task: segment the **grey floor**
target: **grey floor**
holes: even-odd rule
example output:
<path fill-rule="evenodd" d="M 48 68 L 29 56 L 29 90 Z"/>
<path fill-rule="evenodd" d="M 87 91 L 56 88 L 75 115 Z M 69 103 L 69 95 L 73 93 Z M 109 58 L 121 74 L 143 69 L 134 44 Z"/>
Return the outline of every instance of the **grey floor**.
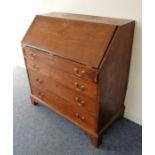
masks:
<path fill-rule="evenodd" d="M 89 139 L 82 131 L 72 124 L 47 108 L 41 105 L 35 106 L 31 105 L 29 97 L 30 93 L 26 74 L 25 69 L 17 66 L 14 70 L 14 127 L 13 131 L 14 135 L 14 155 L 141 155 L 142 153 L 141 149 L 142 145 L 142 127 L 124 118 L 118 121 L 111 126 L 104 135 L 102 144 L 99 149 L 97 149 L 91 145 Z"/>

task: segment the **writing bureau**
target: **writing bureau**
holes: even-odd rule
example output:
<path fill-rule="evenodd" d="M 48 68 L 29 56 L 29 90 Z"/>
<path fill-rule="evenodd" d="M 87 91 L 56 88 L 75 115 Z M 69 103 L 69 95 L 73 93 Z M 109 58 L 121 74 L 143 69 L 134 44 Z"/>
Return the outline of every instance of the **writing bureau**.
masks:
<path fill-rule="evenodd" d="M 98 146 L 101 144 L 103 132 L 116 120 L 122 117 L 125 109 L 124 102 L 127 86 L 131 53 L 135 22 L 131 20 L 118 19 L 92 16 L 66 13 L 47 13 L 49 14 L 37 15 L 25 35 L 22 41 L 23 53 L 27 70 L 31 91 L 31 99 L 33 104 L 41 103 L 48 107 L 57 113 L 76 125 L 86 133 L 90 138 L 93 145 Z"/>

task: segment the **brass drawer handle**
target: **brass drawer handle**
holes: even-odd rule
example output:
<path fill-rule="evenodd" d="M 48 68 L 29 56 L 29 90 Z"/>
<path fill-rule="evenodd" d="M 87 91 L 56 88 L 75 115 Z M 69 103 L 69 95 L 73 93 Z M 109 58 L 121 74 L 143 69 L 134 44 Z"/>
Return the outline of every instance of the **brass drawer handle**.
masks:
<path fill-rule="evenodd" d="M 75 86 L 78 91 L 84 91 L 85 89 L 85 87 L 84 86 L 79 84 L 76 82 L 75 81 Z"/>
<path fill-rule="evenodd" d="M 31 52 L 30 51 L 30 55 L 31 59 L 35 59 L 36 58 L 36 54 L 35 54 Z"/>
<path fill-rule="evenodd" d="M 39 91 L 38 94 L 39 97 L 43 98 L 44 96 L 44 94 L 43 93 Z"/>
<path fill-rule="evenodd" d="M 81 116 L 77 113 L 75 114 L 78 119 L 83 122 L 85 121 L 85 117 L 83 116 Z"/>
<path fill-rule="evenodd" d="M 36 82 L 39 82 L 37 83 L 42 84 L 44 82 L 38 78 L 36 78 Z"/>
<path fill-rule="evenodd" d="M 79 106 L 84 106 L 86 102 L 85 101 L 80 99 L 79 97 L 75 97 L 75 99 Z"/>
<path fill-rule="evenodd" d="M 35 65 L 32 66 L 35 71 L 38 71 L 39 69 L 39 67 Z"/>
<path fill-rule="evenodd" d="M 78 68 L 74 68 L 74 70 L 76 74 L 76 76 L 80 77 L 84 77 L 83 76 L 85 72 L 84 70 L 80 71 Z"/>

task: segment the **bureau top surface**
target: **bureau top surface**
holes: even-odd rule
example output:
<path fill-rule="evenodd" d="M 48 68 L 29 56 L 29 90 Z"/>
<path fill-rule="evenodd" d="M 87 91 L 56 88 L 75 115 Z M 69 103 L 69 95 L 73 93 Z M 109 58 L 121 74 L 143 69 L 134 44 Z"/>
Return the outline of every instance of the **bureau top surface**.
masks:
<path fill-rule="evenodd" d="M 98 23 L 110 24 L 120 26 L 128 23 L 132 21 L 131 20 L 116 18 L 103 17 L 99 16 L 86 15 L 76 14 L 71 13 L 55 12 L 51 12 L 53 13 L 48 13 L 42 14 L 42 16 L 53 17 L 66 19 L 75 20 L 84 21 Z"/>
<path fill-rule="evenodd" d="M 28 46 L 40 49 L 50 53 L 54 55 L 57 55 L 62 57 L 91 67 L 98 68 L 102 59 L 103 58 L 112 38 L 117 27 L 126 23 L 131 22 L 128 20 L 116 19 L 100 17 L 84 15 L 64 13 L 50 13 L 42 15 L 37 15 L 33 21 L 22 41 L 22 46 Z"/>

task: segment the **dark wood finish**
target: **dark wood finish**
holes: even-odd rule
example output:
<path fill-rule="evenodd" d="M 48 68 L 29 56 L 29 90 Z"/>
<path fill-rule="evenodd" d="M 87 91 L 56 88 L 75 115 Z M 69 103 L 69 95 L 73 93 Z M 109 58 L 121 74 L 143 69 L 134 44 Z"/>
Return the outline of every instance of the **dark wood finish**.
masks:
<path fill-rule="evenodd" d="M 64 19 L 48 17 L 44 16 L 36 16 L 36 17 L 26 35 L 23 40 L 23 44 L 28 44 L 32 46 L 39 47 L 44 50 L 48 51 L 54 55 L 58 55 L 62 57 L 67 58 L 86 65 L 94 67 L 98 67 L 99 63 L 101 60 L 106 50 L 112 36 L 115 30 L 116 26 L 112 25 L 103 24 L 97 23 L 90 23 L 82 21 L 64 20 Z"/>
<path fill-rule="evenodd" d="M 28 53 L 25 57 L 27 64 L 28 68 L 30 68 L 30 69 L 38 72 L 61 83 L 65 86 L 70 88 L 74 90 L 76 89 L 77 91 L 81 92 L 86 95 L 92 98 L 96 97 L 97 95 L 97 84 L 90 82 L 86 80 L 83 80 L 86 75 L 90 77 L 93 77 L 89 74 L 88 73 L 91 72 L 89 69 L 82 69 L 85 70 L 85 74 L 83 75 L 83 79 L 80 78 L 73 74 L 67 74 L 71 72 L 64 72 L 64 69 L 59 69 L 58 65 L 56 65 L 57 63 L 54 65 L 49 65 L 52 63 L 47 61 L 49 60 L 45 59 L 37 59 L 37 57 L 40 53 L 38 50 L 38 55 L 35 51 L 35 59 L 29 57 L 29 52 L 26 53 Z M 93 71 L 92 74 L 94 73 L 94 76 L 97 74 L 95 73 Z M 67 65 L 69 66 L 69 62 Z M 72 67 L 71 70 L 72 72 Z M 44 55 L 43 53 L 42 55 Z M 53 64 L 53 61 L 52 62 Z"/>
<path fill-rule="evenodd" d="M 97 70 L 93 68 L 87 67 L 78 63 L 76 63 L 67 59 L 65 59 L 61 57 L 53 55 L 50 54 L 44 51 L 39 50 L 34 48 L 26 47 L 24 49 L 24 54 L 27 59 L 35 61 L 43 62 L 47 64 L 49 66 L 56 69 L 57 70 L 61 70 L 74 76 L 78 78 L 81 78 L 95 83 L 96 82 L 97 74 Z M 81 72 L 85 71 L 84 72 L 84 73 Z M 77 69 L 78 71 L 75 70 Z"/>
<path fill-rule="evenodd" d="M 55 12 L 51 12 L 53 13 L 46 13 L 41 15 L 44 16 L 58 18 L 70 20 L 82 21 L 87 22 L 100 23 L 112 25 L 119 26 L 121 26 L 131 22 L 131 20 L 116 18 L 103 17 L 86 15 L 77 14 L 69 13 Z"/>
<path fill-rule="evenodd" d="M 79 125 L 77 126 L 82 126 L 83 129 L 87 128 L 91 131 L 96 131 L 96 121 L 95 117 L 92 116 L 83 112 L 77 108 L 70 106 L 71 104 L 60 97 L 56 95 L 55 94 L 45 90 L 44 89 L 39 87 L 34 84 L 32 84 L 32 94 L 36 97 L 31 96 L 34 100 L 35 103 L 35 97 L 39 98 L 41 102 L 42 103 L 46 103 L 44 104 L 48 105 L 54 109 L 57 110 L 64 115 L 70 120 L 72 120 L 72 122 L 77 122 L 75 123 Z"/>
<path fill-rule="evenodd" d="M 41 89 L 45 89 L 45 90 L 54 94 L 60 97 L 64 100 L 67 101 L 72 109 L 77 109 L 83 111 L 84 113 L 88 113 L 89 111 L 89 114 L 94 116 L 96 119 L 97 115 L 97 100 L 95 99 L 90 98 L 80 92 L 75 90 L 69 89 L 61 84 L 61 83 L 56 81 L 51 78 L 49 78 L 41 74 L 37 73 L 34 72 L 29 69 L 29 77 L 32 84 L 38 85 Z"/>
<path fill-rule="evenodd" d="M 127 88 L 129 69 L 131 55 L 135 21 L 100 17 L 62 13 L 50 13 L 42 15 L 36 16 L 32 24 L 26 34 L 22 42 L 23 52 L 31 89 L 31 98 L 32 104 L 36 105 L 38 102 L 43 104 L 59 114 L 82 129 L 90 138 L 93 145 L 97 147 L 101 144 L 103 135 L 105 131 L 115 120 L 119 119 L 123 116 L 125 108 L 124 101 Z"/>
<path fill-rule="evenodd" d="M 123 108 L 124 110 L 124 102 L 127 86 L 128 77 L 130 60 L 131 54 L 132 41 L 134 28 L 134 22 L 132 22 L 124 26 L 119 27 L 116 32 L 104 58 L 103 59 L 99 75 L 99 86 L 98 88 L 100 93 L 99 94 L 100 108 L 99 125 L 98 130 L 100 131 L 115 115 L 119 110 Z"/>

